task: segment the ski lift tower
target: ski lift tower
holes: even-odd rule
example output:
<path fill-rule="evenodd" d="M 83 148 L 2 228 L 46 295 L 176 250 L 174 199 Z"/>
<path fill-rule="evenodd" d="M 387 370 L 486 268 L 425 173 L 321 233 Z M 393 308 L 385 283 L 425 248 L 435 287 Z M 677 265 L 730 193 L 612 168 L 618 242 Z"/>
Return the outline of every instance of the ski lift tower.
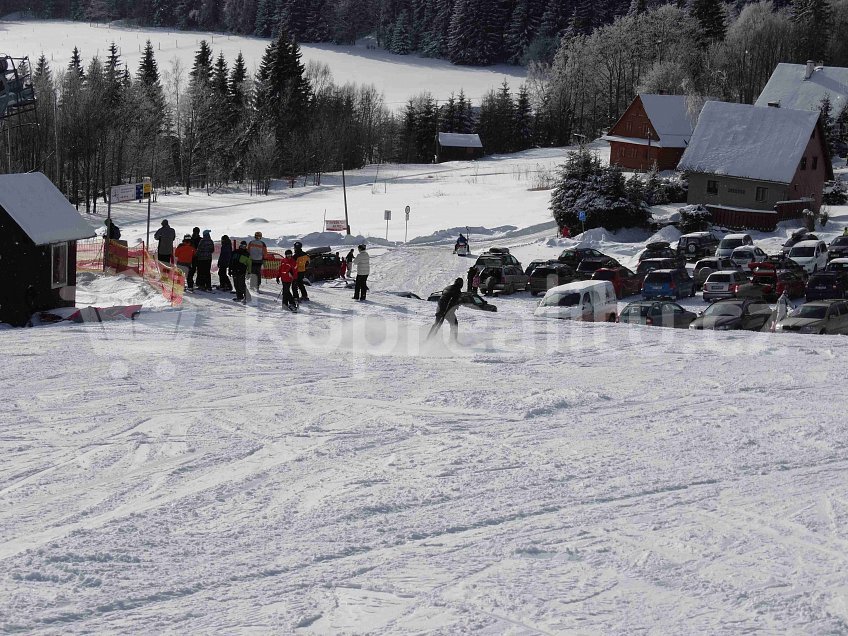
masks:
<path fill-rule="evenodd" d="M 14 58 L 4 54 L 0 54 L 0 129 L 6 133 L 7 158 L 7 166 L 11 170 L 11 139 L 10 130 L 29 125 L 37 125 L 37 120 L 29 121 L 23 115 L 36 111 L 36 98 L 31 73 L 31 67 L 28 57 Z"/>

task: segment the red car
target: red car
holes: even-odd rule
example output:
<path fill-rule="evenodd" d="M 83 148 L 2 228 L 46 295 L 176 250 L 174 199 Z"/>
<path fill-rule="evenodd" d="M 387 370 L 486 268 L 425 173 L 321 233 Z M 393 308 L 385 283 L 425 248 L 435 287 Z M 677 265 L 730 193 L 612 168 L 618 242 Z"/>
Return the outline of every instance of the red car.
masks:
<path fill-rule="evenodd" d="M 608 268 L 602 268 L 595 271 L 591 280 L 604 280 L 612 282 L 618 299 L 628 296 L 638 294 L 641 292 L 645 274 L 641 274 L 635 273 L 623 266 Z"/>
<path fill-rule="evenodd" d="M 737 293 L 738 297 L 761 297 L 767 300 L 776 300 L 785 290 L 790 298 L 795 298 L 803 296 L 806 290 L 806 278 L 805 274 L 794 269 L 780 269 L 776 264 L 767 262 L 750 263 L 752 273 L 751 282 L 740 287 Z"/>

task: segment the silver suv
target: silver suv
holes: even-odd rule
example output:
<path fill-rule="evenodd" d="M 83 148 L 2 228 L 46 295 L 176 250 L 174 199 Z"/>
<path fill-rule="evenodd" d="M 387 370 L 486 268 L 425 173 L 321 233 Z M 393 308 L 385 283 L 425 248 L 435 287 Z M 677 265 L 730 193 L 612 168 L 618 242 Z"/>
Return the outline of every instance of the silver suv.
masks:
<path fill-rule="evenodd" d="M 748 282 L 748 278 L 743 272 L 736 270 L 725 270 L 710 274 L 705 281 L 703 287 L 703 300 L 707 302 L 725 298 L 735 298 L 739 287 Z"/>

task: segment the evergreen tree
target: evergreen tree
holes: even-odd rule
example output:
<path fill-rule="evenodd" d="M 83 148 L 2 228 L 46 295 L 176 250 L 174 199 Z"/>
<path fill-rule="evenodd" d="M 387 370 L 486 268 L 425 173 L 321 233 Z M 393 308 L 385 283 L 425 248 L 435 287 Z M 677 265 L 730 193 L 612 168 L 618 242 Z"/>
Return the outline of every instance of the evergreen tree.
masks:
<path fill-rule="evenodd" d="M 530 0 L 518 0 L 512 14 L 508 29 L 504 39 L 508 61 L 516 64 L 520 63 L 523 56 L 534 36 L 538 26 L 535 21 L 530 9 Z"/>
<path fill-rule="evenodd" d="M 406 55 L 412 52 L 412 42 L 411 27 L 409 15 L 405 10 L 398 17 L 393 32 L 391 42 L 388 48 L 391 52 L 402 55 Z"/>
<path fill-rule="evenodd" d="M 72 54 L 71 60 L 68 67 L 68 70 L 74 72 L 79 79 L 84 79 L 85 75 L 82 65 L 81 55 L 79 49 L 76 47 L 74 47 Z"/>
<path fill-rule="evenodd" d="M 149 86 L 158 85 L 160 81 L 158 66 L 154 56 L 154 50 L 151 41 L 147 40 L 136 77 L 144 85 Z"/>
<path fill-rule="evenodd" d="M 568 20 L 566 11 L 562 0 L 548 0 L 546 7 L 542 16 L 539 31 L 543 36 L 557 38 L 561 36 L 567 25 Z"/>
<path fill-rule="evenodd" d="M 257 36 L 264 37 L 271 35 L 275 25 L 276 21 L 274 14 L 274 9 L 276 5 L 276 0 L 258 0 L 254 32 Z"/>
<path fill-rule="evenodd" d="M 447 48 L 449 60 L 455 64 L 474 65 L 487 65 L 493 63 L 496 57 L 496 51 L 492 45 L 491 33 L 488 27 L 490 15 L 488 8 L 488 0 L 456 0 L 452 14 Z"/>
<path fill-rule="evenodd" d="M 156 26 L 168 26 L 173 24 L 173 0 L 153 0 L 153 24 Z"/>
<path fill-rule="evenodd" d="M 48 81 L 52 81 L 52 72 L 44 54 L 41 54 L 37 61 L 33 74 L 33 79 L 39 79 L 43 78 Z"/>
<path fill-rule="evenodd" d="M 215 94 L 223 98 L 227 97 L 229 90 L 229 73 L 227 64 L 223 52 L 220 52 L 212 72 L 212 77 L 211 81 L 213 90 Z"/>
<path fill-rule="evenodd" d="M 522 85 L 516 99 L 514 111 L 513 140 L 512 146 L 516 150 L 523 150 L 531 147 L 533 143 L 533 116 L 530 98 L 529 91 L 526 85 Z"/>
<path fill-rule="evenodd" d="M 194 63 L 189 75 L 193 84 L 208 84 L 211 79 L 212 73 L 212 50 L 205 39 L 200 41 L 199 48 L 195 55 Z"/>
<path fill-rule="evenodd" d="M 691 16 L 697 20 L 702 43 L 706 44 L 713 42 L 724 40 L 727 28 L 726 23 L 726 15 L 724 7 L 721 0 L 690 0 L 688 10 Z"/>

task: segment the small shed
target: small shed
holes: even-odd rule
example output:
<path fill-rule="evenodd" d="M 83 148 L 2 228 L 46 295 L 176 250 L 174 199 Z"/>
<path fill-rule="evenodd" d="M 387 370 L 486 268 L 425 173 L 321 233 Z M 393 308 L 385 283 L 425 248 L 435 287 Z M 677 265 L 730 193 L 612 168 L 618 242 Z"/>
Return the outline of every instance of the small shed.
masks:
<path fill-rule="evenodd" d="M 76 278 L 76 241 L 95 236 L 93 229 L 44 174 L 40 173 L 0 175 L 0 321 L 16 326 L 25 326 L 35 312 L 60 307 L 71 307 L 75 305 Z"/>
<path fill-rule="evenodd" d="M 469 134 L 451 133 L 439 132 L 437 139 L 437 162 L 469 160 L 477 159 L 482 157 L 484 153 L 483 144 L 478 134 Z"/>

